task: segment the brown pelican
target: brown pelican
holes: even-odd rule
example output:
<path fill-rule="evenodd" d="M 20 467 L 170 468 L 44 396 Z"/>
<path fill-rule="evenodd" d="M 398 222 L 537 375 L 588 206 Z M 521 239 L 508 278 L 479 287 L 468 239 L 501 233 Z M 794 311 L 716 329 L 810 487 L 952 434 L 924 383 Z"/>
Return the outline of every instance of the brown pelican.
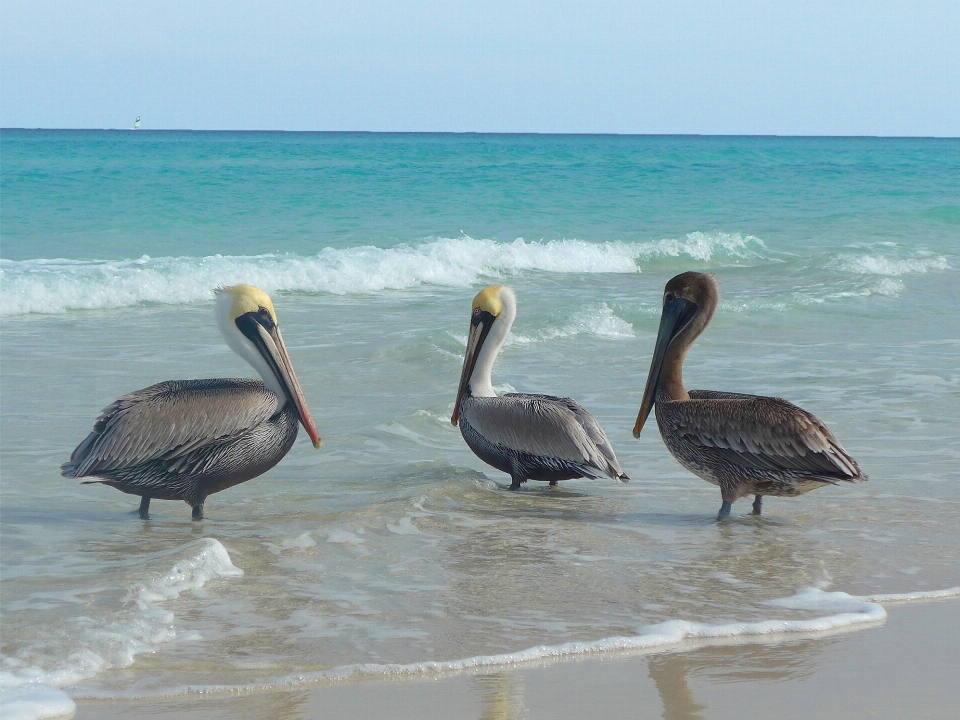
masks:
<path fill-rule="evenodd" d="M 206 379 L 162 382 L 121 397 L 105 409 L 87 438 L 79 444 L 61 470 L 64 477 L 96 477 L 88 483 L 102 483 L 141 497 L 140 518 L 147 518 L 151 498 L 183 500 L 192 507 L 193 520 L 203 519 L 203 501 L 210 495 L 260 475 L 276 465 L 288 452 L 298 433 L 298 423 L 302 423 L 315 447 L 321 445 L 278 327 L 274 308 L 269 295 L 250 285 L 238 285 L 215 290 L 218 325 L 228 345 L 256 369 L 264 381 L 241 379 Z"/>
<path fill-rule="evenodd" d="M 490 286 L 478 293 L 474 300 L 463 368 L 451 423 L 459 426 L 466 443 L 481 460 L 511 476 L 511 490 L 517 490 L 527 479 L 545 481 L 554 486 L 560 481 L 579 477 L 629 479 L 620 467 L 609 441 L 596 419 L 572 399 L 543 395 L 511 393 L 498 397 L 491 386 L 491 373 L 494 361 L 510 330 L 516 315 L 516 299 L 512 290 L 504 286 Z"/>
<path fill-rule="evenodd" d="M 828 484 L 868 480 L 832 433 L 818 418 L 782 398 L 700 390 L 685 390 L 682 380 L 682 366 L 686 353 L 711 320 L 720 298 L 719 284 L 711 274 L 687 272 L 673 278 L 666 284 L 657 341 L 633 436 L 638 437 L 652 407 L 656 406 L 656 417 L 664 443 L 684 468 L 721 489 L 722 505 L 717 520 L 728 517 L 733 501 L 754 493 L 753 514 L 760 515 L 762 495 L 796 496 Z"/>

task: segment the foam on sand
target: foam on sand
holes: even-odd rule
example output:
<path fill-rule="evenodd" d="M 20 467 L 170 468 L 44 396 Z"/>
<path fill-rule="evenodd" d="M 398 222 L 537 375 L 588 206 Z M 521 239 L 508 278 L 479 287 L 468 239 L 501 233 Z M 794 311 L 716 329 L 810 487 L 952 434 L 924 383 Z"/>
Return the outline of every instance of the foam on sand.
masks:
<path fill-rule="evenodd" d="M 188 694 L 228 693 L 262 691 L 314 683 L 330 684 L 370 679 L 396 679 L 429 677 L 553 662 L 604 654 L 636 654 L 651 653 L 686 646 L 690 649 L 707 644 L 769 643 L 800 637 L 813 637 L 878 625 L 886 619 L 887 614 L 880 602 L 903 603 L 960 597 L 960 586 L 936 591 L 859 597 L 840 592 L 828 592 L 818 588 L 803 589 L 793 596 L 768 601 L 765 605 L 790 611 L 824 613 L 816 617 L 803 619 L 766 619 L 718 624 L 673 620 L 646 627 L 638 635 L 608 637 L 601 640 L 536 646 L 515 652 L 445 661 L 428 661 L 406 664 L 387 664 L 367 663 L 348 665 L 324 671 L 284 676 L 271 681 L 241 686 L 212 685 L 180 687 L 148 695 L 154 697 Z M 115 694 L 94 694 L 90 698 L 116 698 Z"/>
<path fill-rule="evenodd" d="M 198 589 L 214 578 L 242 577 L 243 572 L 232 563 L 224 545 L 212 538 L 205 538 L 186 546 L 178 552 L 183 556 L 166 573 L 133 587 L 129 591 L 124 610 L 112 622 L 90 622 L 67 657 L 47 668 L 17 656 L 4 656 L 0 673 L 0 702 L 3 720 L 30 720 L 66 715 L 76 710 L 73 701 L 60 688 L 72 686 L 105 670 L 131 666 L 137 654 L 155 651 L 162 644 L 177 637 L 173 613 L 163 608 L 159 604 L 176 598 L 185 592 Z"/>

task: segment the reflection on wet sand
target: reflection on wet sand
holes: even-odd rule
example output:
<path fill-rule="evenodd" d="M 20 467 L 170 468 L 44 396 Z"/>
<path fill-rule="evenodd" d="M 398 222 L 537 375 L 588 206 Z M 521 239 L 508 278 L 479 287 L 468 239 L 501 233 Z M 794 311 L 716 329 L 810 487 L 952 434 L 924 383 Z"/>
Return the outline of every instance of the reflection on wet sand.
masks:
<path fill-rule="evenodd" d="M 689 679 L 699 677 L 711 684 L 728 683 L 780 682 L 811 677 L 821 665 L 824 653 L 839 640 L 835 637 L 788 642 L 774 645 L 751 644 L 747 645 L 705 647 L 685 652 L 679 651 L 653 655 L 647 658 L 648 674 L 655 684 L 663 707 L 663 720 L 702 720 L 705 706 L 697 702 L 689 683 Z"/>
<path fill-rule="evenodd" d="M 743 682 L 797 680 L 812 676 L 820 667 L 823 654 L 839 641 L 841 636 L 831 636 L 820 638 L 790 641 L 774 644 L 747 644 L 703 647 L 684 654 L 686 666 L 693 677 L 702 677 L 714 682 L 732 683 Z"/>
<path fill-rule="evenodd" d="M 522 678 L 516 673 L 496 673 L 476 676 L 474 680 L 482 705 L 482 710 L 478 720 L 518 720 L 525 716 L 524 688 Z"/>
<path fill-rule="evenodd" d="M 823 656 L 838 638 L 818 638 L 768 645 L 711 646 L 655 653 L 631 660 L 625 659 L 630 664 L 622 667 L 642 670 L 643 664 L 658 693 L 663 720 L 704 720 L 708 707 L 697 700 L 692 683 L 699 677 L 702 690 L 721 683 L 746 684 L 800 680 L 812 676 L 824 661 Z M 520 720 L 543 703 L 542 693 L 557 685 L 542 685 L 543 670 L 557 663 L 548 661 L 543 667 L 478 674 L 468 681 L 482 709 L 478 720 Z M 641 715 L 645 718 L 654 716 L 656 705 L 649 705 Z M 590 676 L 590 664 L 585 667 L 576 665 L 585 676 Z M 639 684 L 636 691 L 648 698 L 647 691 L 639 691 Z"/>
<path fill-rule="evenodd" d="M 705 707 L 696 702 L 687 681 L 687 664 L 685 655 L 680 653 L 668 653 L 647 658 L 648 674 L 655 684 L 663 707 L 663 720 L 702 720 Z"/>

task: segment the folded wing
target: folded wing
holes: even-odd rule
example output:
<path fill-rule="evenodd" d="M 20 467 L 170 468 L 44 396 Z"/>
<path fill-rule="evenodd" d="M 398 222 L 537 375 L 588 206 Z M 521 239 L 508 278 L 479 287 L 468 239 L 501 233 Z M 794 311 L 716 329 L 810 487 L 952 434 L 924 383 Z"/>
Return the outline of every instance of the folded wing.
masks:
<path fill-rule="evenodd" d="M 573 399 L 533 394 L 507 394 L 499 397 L 481 398 L 470 404 L 468 422 L 489 442 L 530 455 L 558 459 L 593 467 L 613 476 L 628 479 L 620 467 L 607 437 L 595 419 Z"/>
<path fill-rule="evenodd" d="M 753 469 L 797 472 L 828 482 L 866 480 L 858 466 L 827 427 L 815 416 L 783 399 L 730 393 L 694 390 L 688 393 L 692 402 L 684 401 L 682 413 L 664 413 L 664 420 L 675 434 L 727 463 Z"/>
<path fill-rule="evenodd" d="M 158 459 L 174 461 L 200 448 L 246 432 L 268 419 L 280 410 L 283 403 L 259 381 L 238 379 L 211 379 L 207 380 L 167 381 L 124 395 L 105 409 L 94 425 L 93 431 L 73 452 L 69 461 L 61 467 L 62 475 L 70 477 L 94 476 Z"/>

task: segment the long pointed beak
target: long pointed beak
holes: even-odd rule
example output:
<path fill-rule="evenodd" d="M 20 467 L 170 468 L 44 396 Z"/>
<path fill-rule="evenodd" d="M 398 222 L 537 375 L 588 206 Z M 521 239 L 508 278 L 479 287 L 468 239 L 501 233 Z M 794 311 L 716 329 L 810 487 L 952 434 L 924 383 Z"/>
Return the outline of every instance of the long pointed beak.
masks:
<path fill-rule="evenodd" d="M 698 306 L 694 303 L 683 298 L 678 298 L 664 305 L 653 355 L 646 385 L 644 391 L 641 406 L 633 432 L 634 438 L 639 438 L 642 429 L 655 403 L 656 393 L 663 366 L 664 359 L 671 341 L 690 321 Z"/>
<path fill-rule="evenodd" d="M 467 391 L 468 386 L 479 352 L 493 322 L 482 319 L 478 322 L 471 323 L 460 381 L 454 409 L 451 419 L 451 424 L 456 426 L 459 420 L 461 403 Z"/>
<path fill-rule="evenodd" d="M 259 335 L 263 342 L 261 349 L 267 360 L 274 369 L 290 400 L 295 404 L 300 420 L 315 448 L 319 449 L 321 445 L 321 440 L 307 405 L 278 327 L 274 325 L 269 332 L 258 324 Z"/>

